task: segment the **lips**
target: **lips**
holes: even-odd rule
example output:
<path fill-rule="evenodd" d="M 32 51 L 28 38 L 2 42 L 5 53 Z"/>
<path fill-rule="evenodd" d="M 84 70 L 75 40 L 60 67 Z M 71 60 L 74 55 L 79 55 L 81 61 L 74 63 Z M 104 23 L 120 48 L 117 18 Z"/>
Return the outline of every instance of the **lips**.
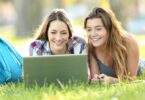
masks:
<path fill-rule="evenodd" d="M 97 41 L 101 39 L 100 37 L 98 38 L 93 38 L 90 40 L 94 41 Z"/>
<path fill-rule="evenodd" d="M 60 42 L 55 42 L 54 44 L 57 46 L 60 46 L 64 43 Z"/>

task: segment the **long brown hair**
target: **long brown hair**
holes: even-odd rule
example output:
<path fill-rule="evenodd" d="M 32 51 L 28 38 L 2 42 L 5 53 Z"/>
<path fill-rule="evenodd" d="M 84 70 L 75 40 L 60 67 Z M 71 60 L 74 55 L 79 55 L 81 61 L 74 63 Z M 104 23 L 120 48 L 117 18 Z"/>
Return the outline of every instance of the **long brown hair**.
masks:
<path fill-rule="evenodd" d="M 60 9 L 55 9 L 47 16 L 46 16 L 44 20 L 36 32 L 36 34 L 38 34 L 38 36 L 36 38 L 36 40 L 41 40 L 48 41 L 48 33 L 47 33 L 49 29 L 49 27 L 52 21 L 58 20 L 64 22 L 67 26 L 69 33 L 69 40 L 72 36 L 72 26 L 69 18 L 66 12 L 64 11 L 66 10 Z"/>
<path fill-rule="evenodd" d="M 124 79 L 127 75 L 128 74 L 127 71 L 127 60 L 128 54 L 126 46 L 125 39 L 126 35 L 125 35 L 127 32 L 123 30 L 123 29 L 120 24 L 117 20 L 115 16 L 112 11 L 108 9 L 98 8 L 97 7 L 93 9 L 92 10 L 86 18 L 84 22 L 84 28 L 86 28 L 87 23 L 88 19 L 96 18 L 100 18 L 101 19 L 103 24 L 105 28 L 109 34 L 109 36 L 107 42 L 107 48 L 111 55 L 113 62 L 113 66 L 112 64 L 113 70 L 116 76 Z M 89 53 L 88 51 L 89 57 L 91 53 L 92 55 L 94 51 L 94 47 L 93 46 L 89 41 L 88 39 L 89 44 L 88 49 Z M 90 65 L 91 67 L 91 64 Z"/>

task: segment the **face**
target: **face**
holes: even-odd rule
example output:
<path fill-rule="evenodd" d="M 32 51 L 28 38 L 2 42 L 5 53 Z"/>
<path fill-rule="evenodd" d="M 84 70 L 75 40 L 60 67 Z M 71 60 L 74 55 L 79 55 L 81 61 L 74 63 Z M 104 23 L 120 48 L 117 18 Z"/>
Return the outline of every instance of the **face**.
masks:
<path fill-rule="evenodd" d="M 94 47 L 98 47 L 105 46 L 107 42 L 108 38 L 108 34 L 107 31 L 104 26 L 101 19 L 99 18 L 91 18 L 93 19 L 88 19 L 86 25 L 86 31 L 88 35 L 89 39 Z"/>
<path fill-rule="evenodd" d="M 63 22 L 58 20 L 54 20 L 56 21 L 52 21 L 50 24 L 48 32 L 48 37 L 50 45 L 51 50 L 56 52 L 59 53 L 64 53 L 66 50 L 67 49 L 66 44 L 68 43 L 69 37 L 69 33 L 67 25 Z"/>

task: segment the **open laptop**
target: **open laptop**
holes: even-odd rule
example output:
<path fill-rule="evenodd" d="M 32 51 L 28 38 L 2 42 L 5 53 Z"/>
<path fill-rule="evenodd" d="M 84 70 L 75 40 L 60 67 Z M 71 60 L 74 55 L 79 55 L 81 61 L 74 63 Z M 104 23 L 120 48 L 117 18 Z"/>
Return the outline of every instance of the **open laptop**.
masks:
<path fill-rule="evenodd" d="M 23 60 L 24 79 L 24 82 L 26 86 L 31 86 L 35 84 L 36 84 L 39 86 L 43 86 L 44 84 L 48 84 L 48 85 L 52 83 L 57 84 L 61 84 L 65 83 L 65 84 L 69 82 L 87 82 L 87 55 L 80 55 L 68 54 L 66 55 L 56 55 L 42 56 L 24 57 Z"/>

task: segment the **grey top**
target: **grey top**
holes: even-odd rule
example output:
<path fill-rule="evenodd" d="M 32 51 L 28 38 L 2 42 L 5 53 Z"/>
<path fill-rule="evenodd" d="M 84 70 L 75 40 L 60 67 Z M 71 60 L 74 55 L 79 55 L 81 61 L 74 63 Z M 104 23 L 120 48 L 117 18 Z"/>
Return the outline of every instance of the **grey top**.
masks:
<path fill-rule="evenodd" d="M 115 76 L 113 72 L 113 69 L 110 67 L 109 67 L 104 64 L 98 59 L 97 58 L 97 63 L 99 67 L 100 73 L 106 74 L 106 75 L 114 77 L 112 76 Z M 143 61 L 141 59 L 139 62 L 137 74 L 139 76 L 142 72 L 140 64 L 143 63 Z M 145 62 L 144 62 L 144 63 L 145 63 Z"/>
<path fill-rule="evenodd" d="M 114 76 L 113 69 L 109 67 L 104 64 L 98 59 L 97 58 L 97 63 L 99 67 L 100 72 L 102 75 L 102 73 L 107 75 L 110 76 Z"/>

